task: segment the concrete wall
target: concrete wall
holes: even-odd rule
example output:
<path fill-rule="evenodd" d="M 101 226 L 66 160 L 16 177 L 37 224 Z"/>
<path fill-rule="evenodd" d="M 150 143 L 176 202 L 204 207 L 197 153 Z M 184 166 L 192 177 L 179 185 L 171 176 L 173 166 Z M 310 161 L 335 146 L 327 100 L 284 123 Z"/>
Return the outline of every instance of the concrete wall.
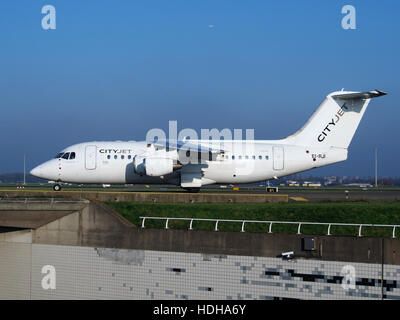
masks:
<path fill-rule="evenodd" d="M 260 233 L 222 232 L 206 231 L 173 230 L 155 229 L 138 229 L 130 233 L 131 239 L 129 248 L 148 250 L 161 250 L 166 251 L 228 254 L 273 257 L 279 256 L 282 252 L 293 251 L 301 258 L 310 258 L 337 261 L 348 261 L 372 263 L 381 263 L 384 257 L 385 263 L 400 264 L 399 255 L 383 255 L 382 248 L 382 241 L 390 243 L 393 248 L 399 248 L 399 240 L 360 237 L 311 236 L 315 239 L 316 250 L 312 252 L 302 251 L 301 240 L 307 235 L 295 235 Z"/>
<path fill-rule="evenodd" d="M 56 220 L 73 212 L 82 210 L 89 206 L 90 202 L 88 200 L 78 199 L 73 200 L 67 199 L 1 199 L 0 204 L 0 227 L 5 227 L 28 228 L 35 229 L 48 223 Z"/>
<path fill-rule="evenodd" d="M 49 223 L 33 231 L 33 242 L 38 243 L 84 246 L 96 246 L 100 245 L 110 247 L 124 247 L 129 246 L 129 235 L 136 227 L 102 203 L 93 201 L 93 202 L 80 210 Z"/>
<path fill-rule="evenodd" d="M 30 292 L 32 299 L 196 299 L 207 300 L 232 299 L 400 299 L 400 265 L 382 265 L 378 264 L 296 259 L 287 261 L 280 258 L 272 258 L 252 256 L 221 255 L 145 250 L 132 250 L 32 244 L 32 255 Z M 55 289 L 43 289 L 42 284 L 43 275 L 41 271 L 44 265 L 52 265 L 55 269 Z M 354 276 L 350 282 L 346 275 L 349 269 Z"/>
<path fill-rule="evenodd" d="M 5 241 L 4 237 L 0 237 L 0 299 L 30 299 L 31 273 L 31 255 L 32 247 L 31 243 L 17 242 L 12 242 L 10 237 Z"/>
<path fill-rule="evenodd" d="M 302 251 L 301 241 L 306 235 L 293 235 L 261 233 L 148 229 L 137 228 L 102 203 L 94 201 L 74 206 L 75 211 L 60 217 L 34 229 L 22 229 L 14 227 L 0 227 L 0 298 L 30 299 L 45 298 L 57 299 L 69 298 L 200 299 L 269 299 L 273 298 L 336 299 L 400 299 L 400 240 L 363 237 L 314 236 L 316 251 Z M 53 265 L 57 272 L 57 290 L 44 290 L 40 284 L 43 277 L 41 270 L 44 265 Z M 354 287 L 346 288 L 346 271 L 349 267 L 354 269 Z M 295 259 L 287 261 L 277 256 L 286 251 L 295 251 Z M 18 207 L 24 212 L 39 212 L 45 208 L 41 205 L 37 207 Z M 54 211 L 73 207 L 58 206 L 55 201 L 47 207 Z"/>
<path fill-rule="evenodd" d="M 104 201 L 122 201 L 145 202 L 178 203 L 200 203 L 204 202 L 211 203 L 254 203 L 277 202 L 288 202 L 288 195 L 284 194 L 248 194 L 232 193 L 228 194 L 216 193 L 200 193 L 196 194 L 179 192 L 180 193 L 164 192 L 108 192 L 104 191 L 100 192 L 63 191 L 58 192 L 50 191 L 24 191 L 0 191 L 0 198 L 27 197 L 33 197 L 38 196 L 52 198 L 58 197 L 75 198 Z"/>
<path fill-rule="evenodd" d="M 0 211 L 44 211 L 42 212 L 55 210 L 58 211 L 75 211 L 80 210 L 87 206 L 90 202 L 82 198 L 69 199 L 57 198 L 49 197 L 51 198 L 4 198 L 0 199 Z"/>

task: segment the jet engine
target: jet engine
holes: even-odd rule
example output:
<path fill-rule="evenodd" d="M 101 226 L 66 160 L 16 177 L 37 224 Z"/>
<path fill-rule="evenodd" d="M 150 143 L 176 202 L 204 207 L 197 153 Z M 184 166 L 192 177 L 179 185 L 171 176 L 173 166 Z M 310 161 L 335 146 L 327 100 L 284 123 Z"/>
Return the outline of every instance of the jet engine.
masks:
<path fill-rule="evenodd" d="M 137 174 L 141 175 L 156 176 L 160 176 L 168 174 L 174 172 L 174 164 L 172 159 L 167 158 L 145 157 L 139 156 L 134 157 L 134 170 Z"/>

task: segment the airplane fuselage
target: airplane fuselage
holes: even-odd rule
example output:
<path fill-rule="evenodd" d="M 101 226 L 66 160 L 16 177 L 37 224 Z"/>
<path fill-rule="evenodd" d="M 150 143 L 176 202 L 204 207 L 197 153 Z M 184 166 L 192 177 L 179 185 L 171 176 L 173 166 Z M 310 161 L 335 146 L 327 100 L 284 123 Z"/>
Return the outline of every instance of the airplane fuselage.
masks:
<path fill-rule="evenodd" d="M 347 156 L 347 149 L 337 148 L 319 148 L 285 144 L 280 140 L 274 141 L 225 141 L 225 145 L 230 145 L 230 149 L 210 160 L 204 159 L 201 164 L 197 155 L 183 168 L 168 174 L 156 177 L 141 175 L 135 172 L 133 161 L 135 157 L 145 154 L 147 146 L 146 141 L 138 142 L 133 141 L 125 142 L 120 141 L 110 142 L 90 142 L 73 145 L 65 149 L 55 158 L 34 169 L 34 175 L 58 182 L 93 184 L 170 184 L 181 185 L 181 172 L 190 172 L 201 171 L 201 185 L 220 183 L 236 184 L 241 183 L 249 183 L 277 178 L 295 173 L 345 160 Z M 191 141 L 212 147 L 217 144 L 209 141 Z"/>

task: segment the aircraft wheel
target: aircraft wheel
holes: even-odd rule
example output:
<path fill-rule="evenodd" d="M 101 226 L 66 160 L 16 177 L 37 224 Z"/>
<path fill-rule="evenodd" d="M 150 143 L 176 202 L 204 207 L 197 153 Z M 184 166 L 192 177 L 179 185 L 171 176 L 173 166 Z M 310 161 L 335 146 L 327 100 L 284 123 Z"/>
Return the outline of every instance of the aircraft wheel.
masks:
<path fill-rule="evenodd" d="M 185 188 L 186 191 L 190 193 L 198 193 L 200 190 L 200 188 Z"/>
<path fill-rule="evenodd" d="M 56 183 L 53 187 L 53 190 L 56 191 L 60 191 L 61 189 L 61 185 L 57 184 Z"/>

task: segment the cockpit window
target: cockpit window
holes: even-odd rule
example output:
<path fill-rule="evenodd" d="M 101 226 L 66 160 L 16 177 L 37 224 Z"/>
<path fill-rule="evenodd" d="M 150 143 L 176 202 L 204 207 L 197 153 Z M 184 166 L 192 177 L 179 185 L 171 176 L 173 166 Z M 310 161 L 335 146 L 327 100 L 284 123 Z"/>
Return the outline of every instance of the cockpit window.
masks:
<path fill-rule="evenodd" d="M 66 152 L 61 152 L 59 153 L 53 158 L 57 159 L 62 158 L 67 160 L 69 160 L 67 159 L 72 160 L 76 158 L 76 153 L 74 152 L 70 152 L 64 153 Z"/>
<path fill-rule="evenodd" d="M 64 159 L 68 159 L 70 154 L 68 151 L 67 153 L 66 153 L 61 157 Z"/>

